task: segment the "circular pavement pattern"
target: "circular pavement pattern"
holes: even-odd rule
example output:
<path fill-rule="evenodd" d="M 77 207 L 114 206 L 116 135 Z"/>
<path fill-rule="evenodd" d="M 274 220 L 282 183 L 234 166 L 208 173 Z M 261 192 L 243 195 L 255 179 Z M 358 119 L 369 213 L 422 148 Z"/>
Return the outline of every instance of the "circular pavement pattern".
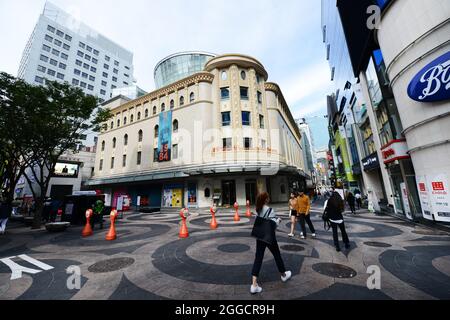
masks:
<path fill-rule="evenodd" d="M 373 247 L 379 247 L 384 248 L 391 247 L 392 245 L 387 243 L 379 242 L 364 242 L 365 245 Z"/>
<path fill-rule="evenodd" d="M 100 261 L 88 267 L 88 271 L 94 273 L 103 273 L 115 271 L 126 268 L 134 263 L 135 260 L 132 258 L 115 258 L 111 259 Z"/>
<path fill-rule="evenodd" d="M 297 245 L 283 245 L 279 247 L 282 248 L 280 249 L 287 251 L 297 252 L 304 251 L 305 249 L 304 247 Z"/>
<path fill-rule="evenodd" d="M 356 276 L 357 272 L 353 269 L 349 267 L 343 265 L 332 263 L 317 263 L 312 266 L 312 269 L 320 274 L 335 278 L 352 278 Z"/>

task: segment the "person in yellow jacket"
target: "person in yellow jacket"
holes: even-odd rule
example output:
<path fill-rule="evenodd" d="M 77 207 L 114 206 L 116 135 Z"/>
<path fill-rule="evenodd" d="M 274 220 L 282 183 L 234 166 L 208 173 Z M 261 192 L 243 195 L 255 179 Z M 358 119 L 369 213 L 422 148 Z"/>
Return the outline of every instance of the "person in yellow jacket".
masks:
<path fill-rule="evenodd" d="M 302 191 L 297 198 L 297 217 L 301 227 L 302 233 L 301 231 L 300 238 L 305 239 L 307 234 L 306 229 L 305 222 L 307 223 L 312 234 L 312 237 L 316 237 L 315 229 L 311 221 L 310 216 L 310 207 L 311 209 L 310 201 L 309 197 Z"/>

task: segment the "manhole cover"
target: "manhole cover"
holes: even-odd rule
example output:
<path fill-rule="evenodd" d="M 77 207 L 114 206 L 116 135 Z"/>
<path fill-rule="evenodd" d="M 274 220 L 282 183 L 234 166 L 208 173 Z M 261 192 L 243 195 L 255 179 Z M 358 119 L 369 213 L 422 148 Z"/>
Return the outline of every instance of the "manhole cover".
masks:
<path fill-rule="evenodd" d="M 335 278 L 352 278 L 356 276 L 357 272 L 353 269 L 343 265 L 331 263 L 319 263 L 314 265 L 313 264 L 312 269 L 317 272 L 324 275 Z"/>
<path fill-rule="evenodd" d="M 387 243 L 379 242 L 364 242 L 365 245 L 375 247 L 381 247 L 385 248 L 393 246 Z"/>
<path fill-rule="evenodd" d="M 305 250 L 305 248 L 301 246 L 297 245 L 284 245 L 280 247 L 282 249 L 286 251 L 290 251 L 297 252 Z"/>
<path fill-rule="evenodd" d="M 447 233 L 440 231 L 431 230 L 428 229 L 420 230 L 421 229 L 412 231 L 412 233 L 422 235 L 448 235 Z"/>
<path fill-rule="evenodd" d="M 218 250 L 229 253 L 239 253 L 244 252 L 249 250 L 251 248 L 247 245 L 243 244 L 226 244 L 218 246 Z"/>
<path fill-rule="evenodd" d="M 96 263 L 92 265 L 88 268 L 88 271 L 95 273 L 103 273 L 115 271 L 125 268 L 129 266 L 134 263 L 135 260 L 131 258 L 112 258 L 114 259 L 104 260 Z"/>

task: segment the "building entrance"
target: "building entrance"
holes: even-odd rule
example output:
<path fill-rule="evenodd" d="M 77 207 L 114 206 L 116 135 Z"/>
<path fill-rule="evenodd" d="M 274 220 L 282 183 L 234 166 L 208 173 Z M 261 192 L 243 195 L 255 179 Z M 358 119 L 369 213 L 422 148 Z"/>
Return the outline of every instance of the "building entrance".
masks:
<path fill-rule="evenodd" d="M 252 206 L 253 205 L 256 203 L 257 188 L 256 181 L 246 181 L 245 185 L 246 195 L 246 200 L 248 200 Z"/>
<path fill-rule="evenodd" d="M 236 185 L 234 180 L 231 180 L 227 181 L 222 181 L 222 205 L 225 206 L 233 206 L 236 201 Z"/>

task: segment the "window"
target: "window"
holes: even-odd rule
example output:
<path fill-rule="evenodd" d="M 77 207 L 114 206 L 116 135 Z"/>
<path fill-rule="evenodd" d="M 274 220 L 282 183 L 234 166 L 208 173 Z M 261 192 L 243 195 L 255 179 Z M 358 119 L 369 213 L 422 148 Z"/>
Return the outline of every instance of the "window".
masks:
<path fill-rule="evenodd" d="M 44 81 L 44 78 L 42 77 L 36 76 L 35 78 L 35 82 L 41 83 L 41 85 Z"/>
<path fill-rule="evenodd" d="M 66 70 L 66 66 L 67 68 L 66 64 L 60 62 L 59 64 L 59 68 L 64 69 L 62 70 Z"/>
<path fill-rule="evenodd" d="M 227 72 L 226 71 L 222 71 L 221 76 L 222 80 L 225 80 L 223 81 L 227 80 Z"/>
<path fill-rule="evenodd" d="M 52 59 L 51 58 L 49 63 L 54 66 L 58 66 L 56 65 L 58 64 L 56 60 Z"/>
<path fill-rule="evenodd" d="M 95 77 L 90 75 L 89 76 L 89 80 L 91 81 L 95 81 Z"/>
<path fill-rule="evenodd" d="M 103 167 L 103 159 L 100 159 L 99 167 L 99 171 L 102 171 Z"/>
<path fill-rule="evenodd" d="M 108 74 L 104 72 L 103 71 L 103 75 L 102 73 L 103 77 L 107 78 L 108 76 Z"/>
<path fill-rule="evenodd" d="M 153 108 L 153 115 L 156 115 L 157 111 L 157 109 L 155 105 Z"/>
<path fill-rule="evenodd" d="M 116 148 L 116 138 L 114 137 L 112 141 L 113 142 L 112 146 L 113 144 L 113 149 Z"/>
<path fill-rule="evenodd" d="M 78 85 L 79 84 L 79 80 L 75 79 L 72 79 L 72 84 L 74 85 Z"/>
<path fill-rule="evenodd" d="M 91 66 L 90 69 L 90 71 L 95 73 L 97 69 L 96 68 Z"/>
<path fill-rule="evenodd" d="M 83 64 L 83 68 L 87 69 L 88 71 L 90 66 L 88 65 L 90 64 L 85 63 Z"/>
<path fill-rule="evenodd" d="M 64 80 L 64 74 L 60 73 L 57 73 L 57 78 L 63 80 Z"/>
<path fill-rule="evenodd" d="M 68 50 L 70 50 L 70 46 L 66 44 L 63 44 L 63 49 Z"/>
<path fill-rule="evenodd" d="M 241 79 L 244 80 L 246 79 L 246 72 L 245 71 L 241 71 Z"/>
<path fill-rule="evenodd" d="M 90 85 L 88 85 L 88 90 L 93 91 L 94 89 L 93 85 L 88 84 Z"/>
<path fill-rule="evenodd" d="M 55 32 L 55 28 L 49 25 L 47 26 L 47 30 L 53 33 Z"/>
<path fill-rule="evenodd" d="M 60 53 L 61 52 L 55 49 L 52 49 L 52 54 L 58 56 L 59 56 Z"/>
<path fill-rule="evenodd" d="M 68 59 L 68 55 L 64 53 L 61 53 L 61 58 L 64 58 L 62 59 L 67 60 Z"/>
<path fill-rule="evenodd" d="M 66 34 L 65 37 L 65 38 L 67 41 L 71 41 L 72 39 L 72 37 Z"/>
<path fill-rule="evenodd" d="M 105 149 L 105 141 L 102 141 L 101 147 L 101 151 L 104 151 Z"/>
<path fill-rule="evenodd" d="M 114 125 L 114 123 L 112 120 L 110 124 L 110 129 L 113 129 Z"/>
<path fill-rule="evenodd" d="M 184 98 L 182 95 L 179 99 L 179 103 L 181 107 L 182 106 L 184 105 Z"/>
<path fill-rule="evenodd" d="M 48 42 L 52 42 L 53 41 L 53 37 L 49 36 L 50 35 L 45 35 L 45 40 L 50 41 Z"/>
<path fill-rule="evenodd" d="M 111 89 L 115 89 L 117 87 L 115 85 L 111 85 Z"/>
<path fill-rule="evenodd" d="M 103 89 L 101 89 L 100 92 L 101 95 L 106 95 L 106 91 Z"/>
<path fill-rule="evenodd" d="M 264 117 L 263 115 L 259 115 L 259 124 L 261 129 L 264 129 Z"/>
<path fill-rule="evenodd" d="M 257 94 L 257 99 L 258 103 L 260 103 L 261 105 L 262 101 L 262 93 L 258 91 Z"/>
<path fill-rule="evenodd" d="M 48 62 L 49 57 L 48 59 L 48 57 L 44 55 L 40 55 L 40 60 L 46 62 Z"/>
<path fill-rule="evenodd" d="M 117 78 L 113 76 L 112 79 L 113 82 L 117 82 Z"/>
<path fill-rule="evenodd" d="M 62 43 L 60 40 L 56 39 L 54 40 L 54 44 L 60 47 L 61 47 Z"/>
<path fill-rule="evenodd" d="M 252 146 L 251 147 L 252 143 L 252 139 L 250 138 L 244 138 L 244 148 L 246 149 L 250 149 Z"/>
<path fill-rule="evenodd" d="M 251 125 L 250 116 L 250 112 L 246 111 L 242 111 L 242 125 L 250 126 Z"/>
<path fill-rule="evenodd" d="M 87 79 L 88 78 L 88 74 L 84 72 L 82 72 L 82 77 Z"/>
<path fill-rule="evenodd" d="M 157 138 L 158 138 L 159 134 L 159 125 L 156 125 L 154 128 L 154 137 Z"/>
<path fill-rule="evenodd" d="M 129 83 L 124 81 L 123 83 L 124 85 L 128 85 Z"/>
<path fill-rule="evenodd" d="M 51 51 L 51 47 L 44 44 L 42 47 L 42 50 L 49 52 Z"/>
<path fill-rule="evenodd" d="M 80 87 L 85 88 L 86 88 L 86 83 L 81 81 L 80 83 Z"/>
<path fill-rule="evenodd" d="M 232 138 L 223 138 L 223 149 L 226 150 L 230 150 L 232 147 Z"/>
<path fill-rule="evenodd" d="M 256 80 L 258 84 L 259 84 L 261 80 L 259 74 L 256 74 Z"/>
<path fill-rule="evenodd" d="M 240 96 L 242 100 L 248 100 L 248 87 L 240 87 Z"/>
<path fill-rule="evenodd" d="M 111 169 L 115 168 L 114 167 L 114 157 L 112 157 L 111 160 Z"/>
<path fill-rule="evenodd" d="M 158 162 L 158 157 L 159 159 L 158 154 L 158 149 L 156 148 L 154 148 L 154 155 L 153 162 Z"/>
<path fill-rule="evenodd" d="M 92 52 L 92 47 L 88 46 L 86 48 L 87 51 Z"/>
<path fill-rule="evenodd" d="M 48 69 L 47 74 L 49 74 L 51 76 L 55 76 L 55 71 L 51 69 Z"/>
<path fill-rule="evenodd" d="M 79 42 L 79 47 L 84 49 L 85 48 L 85 44 L 81 42 Z"/>
<path fill-rule="evenodd" d="M 105 55 L 105 59 L 106 61 L 110 61 L 110 57 Z"/>
<path fill-rule="evenodd" d="M 122 166 L 125 167 L 126 165 L 126 155 L 123 155 L 122 162 Z"/>
<path fill-rule="evenodd" d="M 195 100 L 195 94 L 192 92 L 191 91 L 190 98 L 190 103 L 193 103 Z"/>
<path fill-rule="evenodd" d="M 222 126 L 230 126 L 231 122 L 231 113 L 229 112 L 222 112 Z"/>
<path fill-rule="evenodd" d="M 57 30 L 56 34 L 61 37 L 65 36 L 64 35 L 64 33 L 62 31 L 58 30 Z"/>
<path fill-rule="evenodd" d="M 138 142 L 142 142 L 143 138 L 143 131 L 141 130 L 139 130 L 138 135 Z"/>
<path fill-rule="evenodd" d="M 119 66 L 119 62 L 118 61 L 114 61 L 114 65 L 117 66 Z"/>
<path fill-rule="evenodd" d="M 118 70 L 114 68 L 113 71 L 114 74 L 118 74 Z"/>
<path fill-rule="evenodd" d="M 102 79 L 101 84 L 102 86 L 106 86 L 107 84 L 107 82 L 103 80 Z"/>
<path fill-rule="evenodd" d="M 125 69 L 130 70 L 130 67 L 126 66 L 125 65 Z"/>
<path fill-rule="evenodd" d="M 137 165 L 141 165 L 141 154 L 142 154 L 140 150 L 138 153 L 137 151 Z"/>
<path fill-rule="evenodd" d="M 130 123 L 133 123 L 134 119 L 134 115 L 132 114 L 131 113 L 130 119 Z"/>
<path fill-rule="evenodd" d="M 98 62 L 98 59 L 94 58 L 93 57 L 91 61 L 95 64 L 99 63 Z"/>
<path fill-rule="evenodd" d="M 81 66 L 82 66 L 82 61 L 78 60 L 76 60 L 76 65 Z"/>
<path fill-rule="evenodd" d="M 86 54 L 84 57 L 86 60 L 90 61 L 91 60 L 91 56 Z"/>
<path fill-rule="evenodd" d="M 220 89 L 221 91 L 221 99 L 224 100 L 228 100 L 230 98 L 230 94 L 229 89 L 227 86 L 226 88 L 222 88 Z"/>
<path fill-rule="evenodd" d="M 172 147 L 172 152 L 171 150 L 172 156 L 173 159 L 177 159 L 178 157 L 178 144 L 174 144 Z"/>
<path fill-rule="evenodd" d="M 77 53 L 78 56 L 83 57 L 84 56 L 83 52 L 78 50 Z"/>
<path fill-rule="evenodd" d="M 165 103 L 162 103 L 161 106 L 161 112 L 164 112 L 165 110 Z"/>
<path fill-rule="evenodd" d="M 137 115 L 137 120 L 139 121 L 141 118 L 141 112 L 138 112 Z"/>
<path fill-rule="evenodd" d="M 124 117 L 124 119 L 123 124 L 126 125 L 127 123 L 127 117 Z"/>
<path fill-rule="evenodd" d="M 170 109 L 174 109 L 174 101 L 173 98 L 170 102 Z"/>
<path fill-rule="evenodd" d="M 108 70 L 109 70 L 109 65 L 105 64 L 104 63 L 104 68 Z"/>
<path fill-rule="evenodd" d="M 124 74 L 125 77 L 129 78 L 129 75 L 125 73 Z"/>
<path fill-rule="evenodd" d="M 81 73 L 81 71 L 77 69 L 74 69 L 74 74 L 76 75 L 80 75 Z"/>
<path fill-rule="evenodd" d="M 173 131 L 174 133 L 178 131 L 178 120 L 175 119 L 173 122 Z"/>
<path fill-rule="evenodd" d="M 44 72 L 45 74 L 46 70 L 46 67 L 39 65 L 38 66 L 37 70 L 41 72 Z"/>
<path fill-rule="evenodd" d="M 146 119 L 149 115 L 148 109 L 145 109 L 145 117 Z M 155 109 L 155 108 L 154 107 L 154 109 Z"/>
<path fill-rule="evenodd" d="M 95 49 L 93 51 L 94 55 L 98 56 L 99 55 L 99 51 Z"/>

